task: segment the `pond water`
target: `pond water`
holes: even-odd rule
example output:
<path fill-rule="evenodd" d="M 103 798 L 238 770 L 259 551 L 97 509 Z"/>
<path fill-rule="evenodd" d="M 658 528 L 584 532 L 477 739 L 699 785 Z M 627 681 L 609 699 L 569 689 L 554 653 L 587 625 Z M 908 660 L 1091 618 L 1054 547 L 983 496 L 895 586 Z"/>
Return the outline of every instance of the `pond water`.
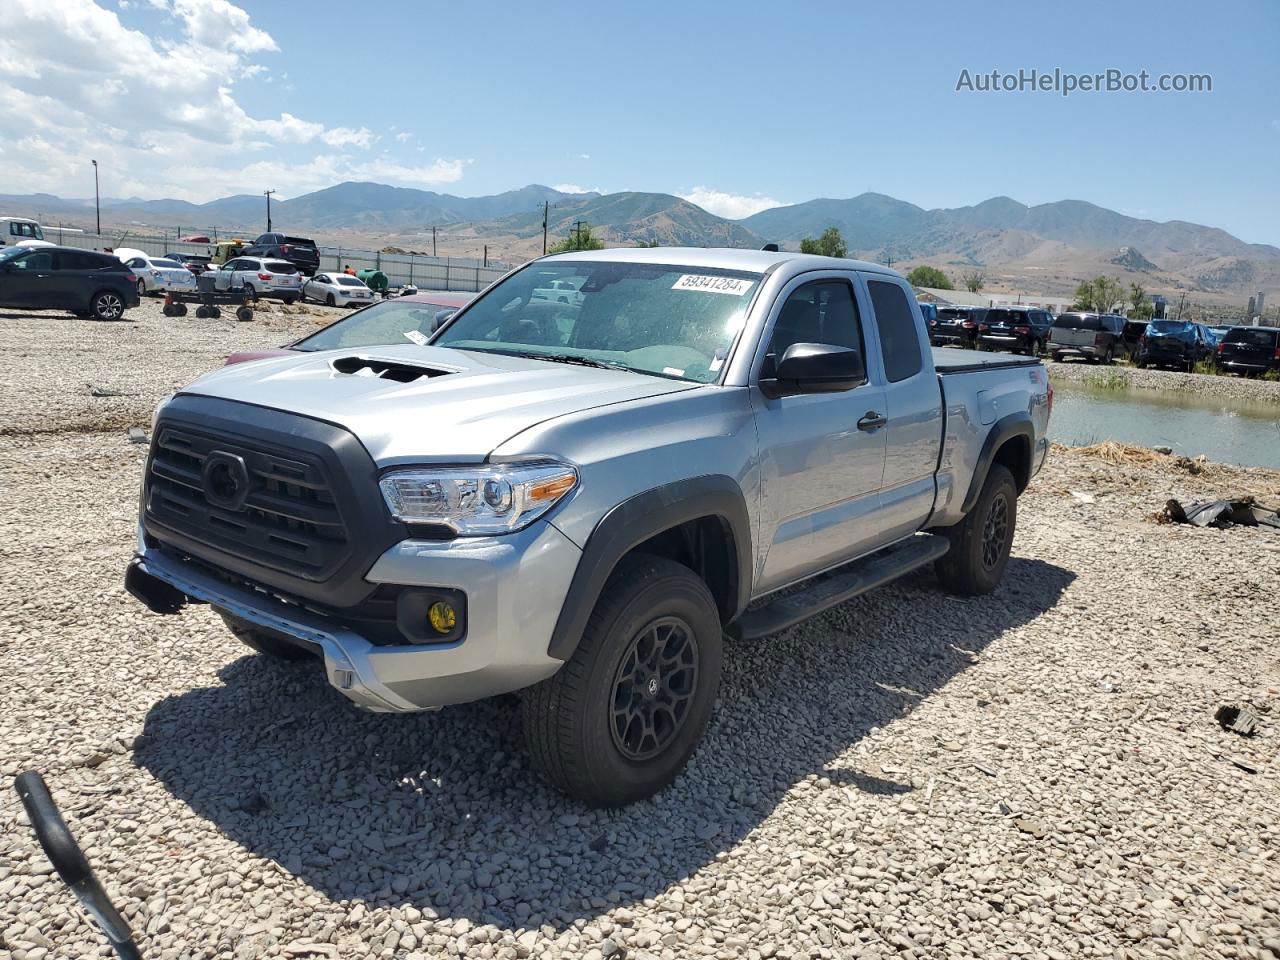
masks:
<path fill-rule="evenodd" d="M 1055 398 L 1049 429 L 1050 440 L 1069 445 L 1093 444 L 1109 440 L 1148 447 L 1168 446 L 1178 455 L 1193 456 L 1204 455 L 1212 461 L 1280 469 L 1280 404 L 1217 399 L 1147 390 L 1110 390 L 1069 382 L 1054 382 Z"/>

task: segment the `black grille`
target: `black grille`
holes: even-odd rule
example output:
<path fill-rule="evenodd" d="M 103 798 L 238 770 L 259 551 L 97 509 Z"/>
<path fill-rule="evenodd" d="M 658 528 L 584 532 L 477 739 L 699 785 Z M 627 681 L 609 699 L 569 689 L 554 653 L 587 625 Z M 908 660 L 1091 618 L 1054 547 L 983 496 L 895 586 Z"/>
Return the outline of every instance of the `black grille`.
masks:
<path fill-rule="evenodd" d="M 152 455 L 147 510 L 165 525 L 225 550 L 318 582 L 328 577 L 349 557 L 350 541 L 322 462 L 291 456 L 173 426 L 163 426 L 158 431 Z M 243 459 L 250 487 L 239 510 L 211 503 L 205 489 L 204 469 L 207 457 L 216 451 Z"/>
<path fill-rule="evenodd" d="M 327 606 L 348 608 L 367 599 L 375 588 L 363 577 L 384 550 L 410 535 L 408 529 L 390 518 L 378 490 L 376 465 L 351 433 L 332 424 L 276 410 L 207 397 L 180 395 L 165 405 L 155 428 L 146 475 L 144 525 L 148 536 L 236 576 Z"/>

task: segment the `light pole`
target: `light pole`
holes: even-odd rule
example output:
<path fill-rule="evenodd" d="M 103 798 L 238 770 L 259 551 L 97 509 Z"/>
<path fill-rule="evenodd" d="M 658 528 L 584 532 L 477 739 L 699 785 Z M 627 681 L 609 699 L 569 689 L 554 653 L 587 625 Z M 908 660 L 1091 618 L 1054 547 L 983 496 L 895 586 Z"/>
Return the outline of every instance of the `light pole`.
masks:
<path fill-rule="evenodd" d="M 271 209 L 271 204 L 270 197 L 276 190 L 272 189 L 264 191 L 264 195 L 266 198 L 266 203 L 267 221 L 266 232 L 272 232 Z"/>
<path fill-rule="evenodd" d="M 95 159 L 91 161 L 94 169 L 95 185 L 95 209 L 96 231 L 98 235 L 101 235 L 100 215 L 99 182 L 98 169 L 98 163 Z"/>

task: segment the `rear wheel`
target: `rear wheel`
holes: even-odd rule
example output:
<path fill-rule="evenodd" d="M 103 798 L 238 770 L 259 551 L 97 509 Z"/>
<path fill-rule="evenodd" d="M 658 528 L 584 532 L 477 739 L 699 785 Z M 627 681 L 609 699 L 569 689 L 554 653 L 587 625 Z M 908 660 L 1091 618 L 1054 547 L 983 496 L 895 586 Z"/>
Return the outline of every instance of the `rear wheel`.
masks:
<path fill-rule="evenodd" d="M 236 319 L 241 322 L 248 322 L 253 320 L 253 311 L 247 306 L 241 306 L 236 311 Z"/>
<path fill-rule="evenodd" d="M 247 299 L 252 301 L 257 299 L 257 295 L 256 288 L 251 284 L 246 283 L 244 286 L 244 293 Z"/>
<path fill-rule="evenodd" d="M 205 319 L 209 317 L 209 308 L 203 305 L 196 307 L 195 314 L 196 318 L 201 319 Z"/>
<path fill-rule="evenodd" d="M 122 296 L 114 291 L 102 291 L 94 295 L 90 303 L 90 312 L 95 319 L 103 321 L 112 321 L 119 320 L 125 312 L 125 305 Z"/>
<path fill-rule="evenodd" d="M 313 656 L 310 652 L 259 629 L 250 623 L 223 610 L 217 608 L 217 611 L 233 635 L 258 653 L 273 659 L 291 661 L 307 659 Z"/>
<path fill-rule="evenodd" d="M 934 564 L 937 576 L 946 590 L 961 595 L 981 595 L 990 593 L 998 586 L 1007 565 L 1016 526 L 1017 487 L 1011 472 L 1002 464 L 994 464 L 990 469 L 977 503 L 961 523 L 937 531 L 951 542 L 950 550 Z"/>
<path fill-rule="evenodd" d="M 1105 365 L 1112 365 L 1114 358 L 1114 349 L 1110 346 L 1106 349 L 1101 362 Z"/>
<path fill-rule="evenodd" d="M 652 796 L 676 777 L 698 744 L 710 716 L 719 683 L 721 660 L 721 626 L 715 602 L 704 582 L 687 567 L 665 558 L 638 554 L 623 561 L 605 586 L 574 654 L 555 675 L 524 692 L 522 707 L 525 734 L 532 760 L 554 785 L 591 806 L 620 806 Z"/>
<path fill-rule="evenodd" d="M 282 300 L 285 305 L 292 305 L 296 302 L 296 298 L 289 297 Z"/>

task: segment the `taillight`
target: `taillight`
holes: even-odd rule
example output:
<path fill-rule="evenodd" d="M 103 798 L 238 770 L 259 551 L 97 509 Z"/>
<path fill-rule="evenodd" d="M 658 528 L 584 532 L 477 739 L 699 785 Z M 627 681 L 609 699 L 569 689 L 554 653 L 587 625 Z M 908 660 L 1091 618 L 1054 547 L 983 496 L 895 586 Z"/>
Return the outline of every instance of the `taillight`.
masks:
<path fill-rule="evenodd" d="M 966 329 L 972 329 L 977 325 L 972 321 L 964 321 L 961 326 Z"/>
<path fill-rule="evenodd" d="M 1022 335 L 1026 335 L 1030 333 L 1030 328 L 1026 326 L 1018 326 L 1014 328 L 1015 333 Z"/>
<path fill-rule="evenodd" d="M 260 281 L 270 281 L 272 278 L 272 274 L 268 273 L 260 273 L 256 275 Z"/>
<path fill-rule="evenodd" d="M 1276 348 L 1273 354 L 1273 359 L 1280 360 L 1280 348 Z"/>
<path fill-rule="evenodd" d="M 1225 352 L 1225 343 L 1219 343 L 1216 349 L 1216 353 L 1221 354 Z"/>
<path fill-rule="evenodd" d="M 287 253 L 291 249 L 291 245 L 285 244 L 280 246 L 281 253 Z"/>

